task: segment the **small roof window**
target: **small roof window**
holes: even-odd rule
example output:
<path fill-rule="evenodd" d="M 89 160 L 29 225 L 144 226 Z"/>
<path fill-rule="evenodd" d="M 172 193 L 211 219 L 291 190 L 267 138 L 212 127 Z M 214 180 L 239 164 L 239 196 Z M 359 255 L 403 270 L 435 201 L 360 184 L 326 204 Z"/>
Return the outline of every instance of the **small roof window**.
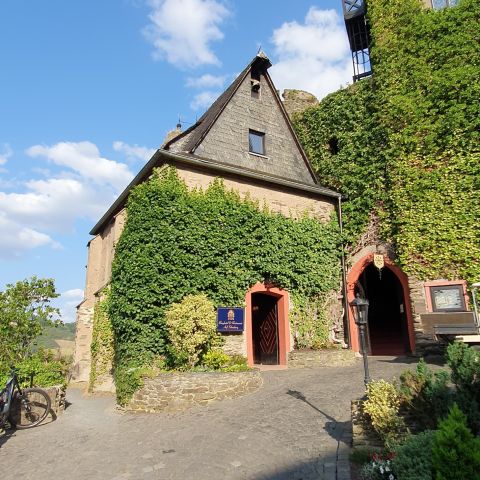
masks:
<path fill-rule="evenodd" d="M 265 135 L 264 133 L 252 130 L 249 130 L 249 149 L 250 153 L 261 155 L 265 155 Z"/>

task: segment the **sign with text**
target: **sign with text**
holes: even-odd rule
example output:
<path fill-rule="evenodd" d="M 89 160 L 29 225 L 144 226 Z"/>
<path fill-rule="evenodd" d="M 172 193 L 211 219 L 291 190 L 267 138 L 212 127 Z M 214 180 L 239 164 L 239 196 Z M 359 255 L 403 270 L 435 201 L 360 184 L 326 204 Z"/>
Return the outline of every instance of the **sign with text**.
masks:
<path fill-rule="evenodd" d="M 219 307 L 217 310 L 217 331 L 222 332 L 244 332 L 244 308 L 238 307 Z"/>

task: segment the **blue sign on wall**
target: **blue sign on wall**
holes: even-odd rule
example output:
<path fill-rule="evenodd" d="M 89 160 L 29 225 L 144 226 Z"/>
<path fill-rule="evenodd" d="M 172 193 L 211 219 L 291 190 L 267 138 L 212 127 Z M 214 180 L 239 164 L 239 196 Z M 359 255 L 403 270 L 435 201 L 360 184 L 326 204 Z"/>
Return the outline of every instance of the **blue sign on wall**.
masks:
<path fill-rule="evenodd" d="M 244 308 L 236 307 L 219 307 L 217 310 L 217 331 L 222 332 L 244 332 Z"/>

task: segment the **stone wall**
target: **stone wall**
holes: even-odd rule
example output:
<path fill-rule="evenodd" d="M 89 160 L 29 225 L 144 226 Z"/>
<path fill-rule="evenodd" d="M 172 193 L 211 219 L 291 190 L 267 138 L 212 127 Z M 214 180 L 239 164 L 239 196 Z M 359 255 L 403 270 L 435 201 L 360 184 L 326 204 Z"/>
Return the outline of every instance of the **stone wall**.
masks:
<path fill-rule="evenodd" d="M 183 373 L 166 373 L 154 378 L 145 378 L 143 387 L 135 393 L 127 408 L 128 410 L 152 412 L 161 411 L 169 412 L 180 411 L 199 405 L 206 405 L 220 400 L 242 396 L 256 391 L 264 383 L 258 371 L 248 371 L 235 373 L 207 372 Z"/>
<path fill-rule="evenodd" d="M 308 92 L 300 90 L 286 89 L 283 93 L 284 107 L 288 114 L 291 119 L 294 115 L 302 112 L 309 108 L 313 107 L 319 104 L 318 99 L 312 94 Z"/>
<path fill-rule="evenodd" d="M 260 78 L 260 94 L 258 98 L 253 98 L 251 92 L 251 77 L 247 75 L 232 98 L 195 151 L 196 155 L 236 166 L 244 167 L 258 172 L 262 172 L 314 185 L 314 178 L 307 167 L 280 105 L 276 98 L 276 94 L 266 76 L 262 74 Z M 249 129 L 265 134 L 265 155 L 257 155 L 249 152 Z"/>
<path fill-rule="evenodd" d="M 51 410 L 54 419 L 65 410 L 66 404 L 66 387 L 62 385 L 53 386 L 41 389 L 46 391 L 51 400 Z"/>
<path fill-rule="evenodd" d="M 351 405 L 352 436 L 352 447 L 364 447 L 383 448 L 383 443 L 371 426 L 370 422 L 363 410 L 363 400 L 352 400 Z"/>
<path fill-rule="evenodd" d="M 355 353 L 351 350 L 347 349 L 325 349 L 323 350 L 294 350 L 289 353 L 288 358 L 288 368 L 299 368 L 319 366 L 333 367 L 353 365 L 356 361 Z"/>

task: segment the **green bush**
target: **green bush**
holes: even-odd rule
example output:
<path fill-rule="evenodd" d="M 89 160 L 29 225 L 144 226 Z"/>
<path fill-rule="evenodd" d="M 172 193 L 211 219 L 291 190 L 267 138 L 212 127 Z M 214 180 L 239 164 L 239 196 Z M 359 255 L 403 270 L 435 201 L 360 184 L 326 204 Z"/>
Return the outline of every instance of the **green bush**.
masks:
<path fill-rule="evenodd" d="M 401 480 L 432 480 L 432 442 L 436 432 L 428 430 L 417 435 L 409 436 L 400 446 L 396 448 L 395 455 L 392 461 L 392 468 L 397 478 Z"/>
<path fill-rule="evenodd" d="M 216 313 L 213 303 L 203 294 L 196 295 L 188 295 L 179 303 L 175 303 L 166 311 L 165 315 L 169 344 L 169 350 L 173 365 L 177 368 L 193 368 L 201 362 L 203 356 L 213 347 L 221 343 L 222 337 L 217 333 L 216 326 Z"/>
<path fill-rule="evenodd" d="M 447 347 L 447 362 L 451 370 L 451 379 L 456 387 L 455 399 L 462 411 L 466 412 L 470 428 L 476 433 L 480 433 L 480 353 L 471 347 L 463 343 L 456 342 Z"/>
<path fill-rule="evenodd" d="M 452 403 L 452 392 L 448 385 L 449 375 L 447 371 L 443 370 L 433 373 L 422 358 L 418 363 L 415 371 L 407 370 L 400 375 L 400 389 L 402 396 L 402 407 L 406 408 L 408 412 L 413 418 L 421 430 L 428 429 L 435 429 L 439 420 L 445 417 Z"/>
<path fill-rule="evenodd" d="M 475 438 L 467 426 L 467 418 L 455 403 L 447 418 L 440 422 L 438 430 L 433 438 L 432 451 L 432 462 L 435 478 L 435 480 L 463 480 L 467 479 L 476 480 L 480 479 L 480 438 Z"/>
<path fill-rule="evenodd" d="M 221 350 L 214 349 L 209 351 L 204 355 L 202 360 L 202 364 L 209 369 L 218 370 L 228 365 L 230 361 L 230 356 L 225 353 Z"/>
<path fill-rule="evenodd" d="M 29 387 L 33 377 L 33 386 L 46 387 L 57 385 L 66 385 L 68 381 L 68 374 L 70 366 L 70 360 L 63 358 L 55 358 L 54 354 L 47 350 L 40 349 L 35 353 L 15 365 L 21 387 Z M 0 385 L 3 387 L 10 375 L 10 370 L 5 365 L 0 372 Z"/>
<path fill-rule="evenodd" d="M 240 355 L 233 355 L 231 356 L 218 349 L 208 351 L 203 357 L 202 364 L 205 368 L 212 370 L 219 370 L 225 372 L 237 372 L 250 370 L 249 369 L 246 358 Z"/>
<path fill-rule="evenodd" d="M 371 381 L 367 386 L 367 398 L 363 404 L 363 411 L 369 415 L 373 427 L 388 448 L 394 441 L 400 438 L 405 428 L 403 420 L 399 415 L 400 403 L 400 393 L 394 384 L 381 380 L 376 381 Z"/>

